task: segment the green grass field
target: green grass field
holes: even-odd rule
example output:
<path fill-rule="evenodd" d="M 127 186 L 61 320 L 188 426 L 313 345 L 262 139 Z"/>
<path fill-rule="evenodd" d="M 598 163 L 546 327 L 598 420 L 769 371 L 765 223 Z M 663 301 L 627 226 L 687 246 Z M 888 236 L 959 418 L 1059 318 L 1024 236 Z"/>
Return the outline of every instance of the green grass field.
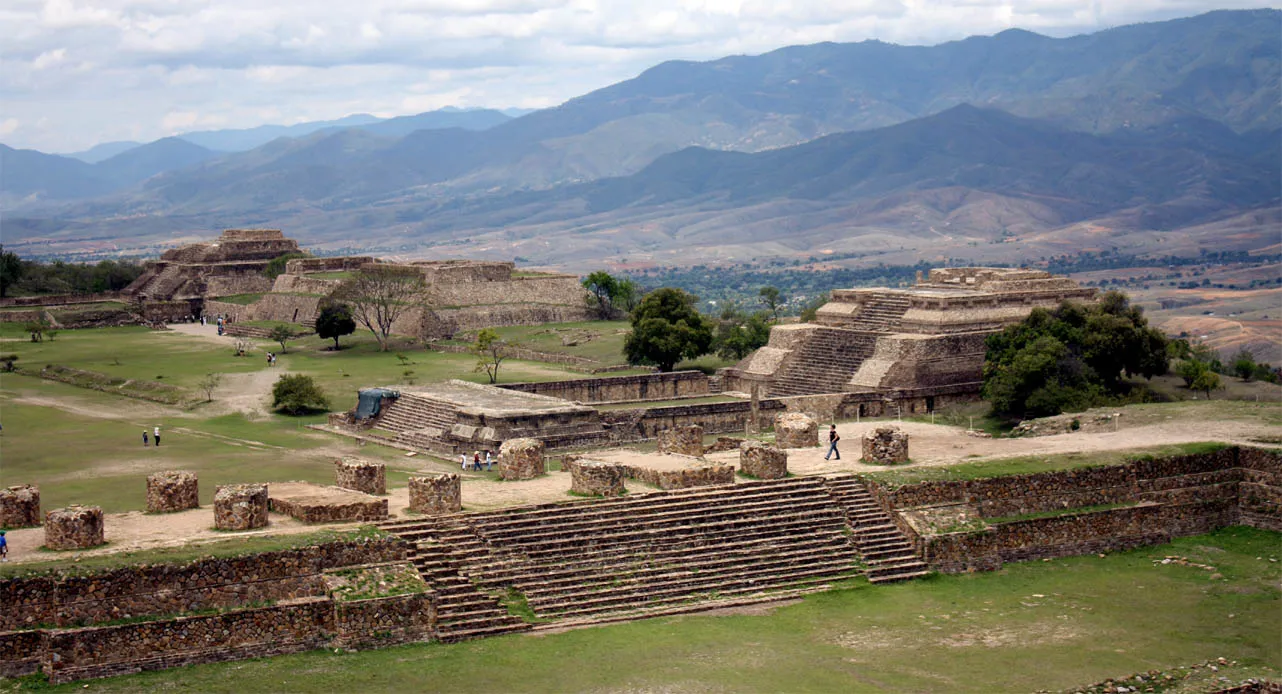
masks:
<path fill-rule="evenodd" d="M 1240 664 L 1221 673 L 1236 679 L 1282 671 L 1282 600 L 1278 534 L 1239 527 L 1124 553 L 1009 565 L 999 572 L 949 576 L 881 586 L 859 583 L 760 614 L 698 615 L 657 619 L 558 633 L 507 636 L 457 644 L 427 644 L 352 653 L 318 651 L 269 659 L 183 668 L 56 687 L 60 691 L 149 692 L 161 691 L 238 692 L 249 691 L 330 692 L 355 686 L 366 692 L 1006 692 L 1057 691 L 1131 673 L 1174 668 L 1224 656 Z M 1213 566 L 1214 570 L 1156 562 L 1169 554 Z M 0 691 L 47 687 L 30 679 L 0 683 Z"/>

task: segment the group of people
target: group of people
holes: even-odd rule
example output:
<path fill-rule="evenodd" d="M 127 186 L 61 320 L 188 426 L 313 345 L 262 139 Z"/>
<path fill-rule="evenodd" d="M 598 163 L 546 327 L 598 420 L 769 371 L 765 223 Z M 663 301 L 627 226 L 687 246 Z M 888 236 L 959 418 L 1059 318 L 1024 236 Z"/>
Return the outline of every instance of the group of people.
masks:
<path fill-rule="evenodd" d="M 460 454 L 460 461 L 461 469 L 465 471 L 469 470 L 478 471 L 491 471 L 494 462 L 494 458 L 490 450 L 483 451 L 475 451 L 470 461 L 466 453 Z"/>
<path fill-rule="evenodd" d="M 156 425 L 151 434 L 151 439 L 154 439 L 154 445 L 159 448 L 160 444 L 161 436 L 160 428 Z M 142 432 L 142 441 L 144 446 L 148 446 L 150 443 L 148 430 L 144 429 Z"/>
<path fill-rule="evenodd" d="M 267 362 L 267 366 L 271 367 L 276 365 L 276 355 L 272 352 L 267 352 L 266 354 Z"/>

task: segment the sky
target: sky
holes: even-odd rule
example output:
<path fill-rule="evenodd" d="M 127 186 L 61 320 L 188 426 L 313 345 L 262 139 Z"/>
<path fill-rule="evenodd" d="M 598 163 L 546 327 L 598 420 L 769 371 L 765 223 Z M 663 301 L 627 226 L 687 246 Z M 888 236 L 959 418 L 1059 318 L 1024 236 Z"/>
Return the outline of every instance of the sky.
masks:
<path fill-rule="evenodd" d="M 1207 11 L 1276 6 L 1255 0 L 956 0 L 649 0 L 629 2 L 594 0 L 5 0 L 0 3 L 0 144 L 49 152 L 71 152 L 114 140 L 148 141 L 184 132 L 332 119 L 359 112 L 389 117 L 446 107 L 542 108 L 631 77 L 667 59 L 708 60 L 728 55 L 761 53 L 787 45 L 873 39 L 904 44 L 932 44 L 1016 27 L 1058 37 L 1125 24 L 1189 16 Z"/>

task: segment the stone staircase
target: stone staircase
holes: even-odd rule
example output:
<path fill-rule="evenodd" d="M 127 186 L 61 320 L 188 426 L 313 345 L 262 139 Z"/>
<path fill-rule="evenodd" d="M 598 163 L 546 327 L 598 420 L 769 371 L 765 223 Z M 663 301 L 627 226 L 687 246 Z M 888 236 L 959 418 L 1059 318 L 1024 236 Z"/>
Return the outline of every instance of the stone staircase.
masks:
<path fill-rule="evenodd" d="M 407 433 L 425 429 L 449 430 L 457 420 L 454 408 L 448 404 L 410 392 L 401 391 L 400 397 L 383 409 L 375 424 L 378 428 L 398 433 Z"/>
<path fill-rule="evenodd" d="M 898 328 L 910 304 L 908 297 L 899 293 L 877 293 L 872 300 L 864 304 L 859 314 L 854 317 L 854 329 L 879 332 L 891 332 Z"/>
<path fill-rule="evenodd" d="M 819 328 L 799 346 L 770 383 L 768 395 L 775 397 L 842 392 L 847 389 L 847 384 L 864 360 L 872 355 L 876 337 L 838 328 Z"/>
<path fill-rule="evenodd" d="M 248 325 L 241 323 L 226 323 L 224 326 L 224 333 L 231 336 L 267 340 L 271 340 L 271 329 L 259 326 Z M 306 337 L 314 333 L 301 329 L 301 326 L 293 326 L 295 338 Z"/>
<path fill-rule="evenodd" d="M 489 552 L 483 540 L 474 534 L 458 514 L 429 519 L 381 523 L 383 529 L 408 541 L 414 548 L 408 557 L 437 596 L 437 637 L 442 641 L 451 642 L 528 630 L 530 625 L 510 613 L 493 595 L 482 590 L 476 582 L 476 565 L 489 563 Z"/>
<path fill-rule="evenodd" d="M 866 573 L 871 583 L 880 583 L 905 580 L 924 576 L 931 573 L 929 567 L 918 558 L 911 544 L 889 516 L 876 502 L 863 483 L 853 476 L 845 475 L 825 478 L 825 483 L 830 493 L 836 498 L 843 508 L 854 534 L 852 538 L 866 564 Z"/>

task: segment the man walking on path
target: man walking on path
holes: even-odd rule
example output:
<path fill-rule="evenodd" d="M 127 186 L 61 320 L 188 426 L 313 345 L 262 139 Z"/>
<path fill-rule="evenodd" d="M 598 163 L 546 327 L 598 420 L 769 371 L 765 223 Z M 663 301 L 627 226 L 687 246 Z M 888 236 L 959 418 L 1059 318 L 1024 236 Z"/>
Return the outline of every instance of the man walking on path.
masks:
<path fill-rule="evenodd" d="M 153 435 L 156 447 L 160 447 L 160 430 L 157 425 L 153 430 Z"/>
<path fill-rule="evenodd" d="M 142 440 L 145 448 L 149 445 L 149 436 L 148 432 L 144 429 L 142 433 Z"/>
<path fill-rule="evenodd" d="M 831 456 L 835 456 L 837 460 L 840 460 L 840 455 L 837 444 L 840 439 L 839 435 L 837 432 L 835 424 L 833 424 L 830 429 L 829 436 L 829 450 L 825 456 L 825 460 L 829 460 Z"/>
<path fill-rule="evenodd" d="M 467 456 L 465 452 L 460 454 L 460 462 L 462 471 L 467 469 Z"/>
<path fill-rule="evenodd" d="M 0 561 L 7 562 L 8 560 L 7 556 L 8 552 L 7 545 L 7 541 L 5 537 L 5 531 L 0 531 Z"/>

